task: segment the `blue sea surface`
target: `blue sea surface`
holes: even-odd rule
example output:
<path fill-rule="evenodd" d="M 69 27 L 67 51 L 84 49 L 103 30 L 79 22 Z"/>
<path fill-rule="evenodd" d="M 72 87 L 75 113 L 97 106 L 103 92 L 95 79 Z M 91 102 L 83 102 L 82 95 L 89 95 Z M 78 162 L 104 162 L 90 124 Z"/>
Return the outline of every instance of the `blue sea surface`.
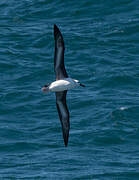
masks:
<path fill-rule="evenodd" d="M 0 3 L 0 110 L 0 180 L 43 180 L 47 179 L 74 180 L 138 180 L 139 178 L 139 0 L 109 0 L 79 1 L 75 0 L 65 1 L 59 0 L 55 1 L 45 0 L 25 0 L 21 1 L 13 0 L 1 0 Z M 69 76 L 80 80 L 87 87 L 70 90 L 67 95 L 67 102 L 70 113 L 70 121 L 71 127 L 68 147 L 64 146 L 61 127 L 56 107 L 55 98 L 55 93 L 43 94 L 40 88 L 45 84 L 55 80 L 54 67 L 54 48 L 53 25 L 57 24 L 63 35 L 65 43 L 65 65 Z"/>

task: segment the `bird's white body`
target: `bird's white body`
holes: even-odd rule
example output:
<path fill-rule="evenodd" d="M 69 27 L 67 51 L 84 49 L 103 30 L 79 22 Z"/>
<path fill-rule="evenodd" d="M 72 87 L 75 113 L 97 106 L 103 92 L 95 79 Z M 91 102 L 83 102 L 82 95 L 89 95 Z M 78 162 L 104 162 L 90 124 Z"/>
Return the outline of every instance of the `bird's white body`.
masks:
<path fill-rule="evenodd" d="M 77 80 L 75 80 L 71 78 L 67 78 L 59 80 L 52 82 L 49 86 L 49 91 L 54 92 L 58 92 L 71 89 L 75 87 L 80 86 L 79 81 Z"/>

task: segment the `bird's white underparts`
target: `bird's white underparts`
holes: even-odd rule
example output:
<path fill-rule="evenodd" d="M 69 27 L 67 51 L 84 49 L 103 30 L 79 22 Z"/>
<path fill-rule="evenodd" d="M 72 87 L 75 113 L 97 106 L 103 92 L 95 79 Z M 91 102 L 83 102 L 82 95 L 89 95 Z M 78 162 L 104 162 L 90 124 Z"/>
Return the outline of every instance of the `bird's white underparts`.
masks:
<path fill-rule="evenodd" d="M 43 92 L 59 92 L 72 89 L 76 87 L 83 86 L 85 86 L 79 82 L 80 81 L 75 79 L 69 78 L 63 78 L 65 79 L 57 80 L 53 82 L 48 85 L 47 83 L 42 89 Z"/>

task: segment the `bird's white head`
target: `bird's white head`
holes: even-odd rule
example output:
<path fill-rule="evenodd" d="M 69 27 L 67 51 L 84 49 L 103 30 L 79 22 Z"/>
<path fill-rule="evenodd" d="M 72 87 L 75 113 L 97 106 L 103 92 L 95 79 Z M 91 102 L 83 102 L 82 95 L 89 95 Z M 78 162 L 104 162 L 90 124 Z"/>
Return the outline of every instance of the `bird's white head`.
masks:
<path fill-rule="evenodd" d="M 42 89 L 43 92 L 48 93 L 49 91 L 49 84 L 47 84 L 43 86 Z"/>

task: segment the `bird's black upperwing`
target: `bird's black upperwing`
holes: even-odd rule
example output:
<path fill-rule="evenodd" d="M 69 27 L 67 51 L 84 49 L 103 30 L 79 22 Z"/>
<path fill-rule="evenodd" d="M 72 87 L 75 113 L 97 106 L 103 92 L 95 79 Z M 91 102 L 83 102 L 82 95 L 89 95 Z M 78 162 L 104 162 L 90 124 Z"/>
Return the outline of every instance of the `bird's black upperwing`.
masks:
<path fill-rule="evenodd" d="M 54 30 L 55 46 L 54 62 L 54 67 L 56 75 L 56 80 L 60 80 L 61 79 L 66 78 L 68 77 L 64 64 L 64 49 L 65 49 L 64 45 L 64 41 L 62 35 L 60 31 L 56 25 L 54 25 Z"/>
<path fill-rule="evenodd" d="M 56 103 L 58 112 L 62 127 L 63 135 L 65 146 L 67 146 L 68 142 L 69 132 L 70 126 L 69 117 L 69 113 L 66 102 L 66 97 L 67 91 L 64 91 L 60 92 L 56 92 Z"/>

